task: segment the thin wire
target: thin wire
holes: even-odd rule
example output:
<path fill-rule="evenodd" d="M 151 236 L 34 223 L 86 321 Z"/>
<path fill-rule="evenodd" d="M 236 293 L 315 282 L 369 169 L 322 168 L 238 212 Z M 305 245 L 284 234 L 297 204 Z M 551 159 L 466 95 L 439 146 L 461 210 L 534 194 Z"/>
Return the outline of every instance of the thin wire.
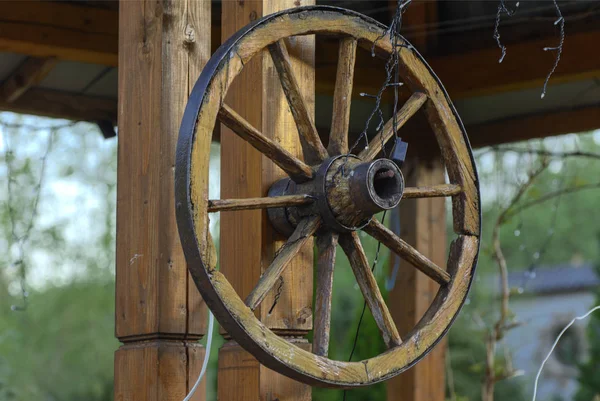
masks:
<path fill-rule="evenodd" d="M 183 401 L 190 401 L 192 396 L 193 396 L 206 372 L 209 360 L 212 342 L 213 334 L 214 317 L 211 311 L 209 309 L 208 313 L 209 313 L 207 341 L 205 349 L 206 349 L 203 364 L 199 375 L 194 385 L 188 394 Z"/>
<path fill-rule="evenodd" d="M 533 401 L 537 400 L 536 399 L 539 379 L 541 375 L 543 368 L 553 352 L 562 336 L 577 320 L 582 320 L 586 318 L 591 314 L 597 310 L 600 310 L 600 305 L 597 305 L 585 314 L 581 316 L 576 317 L 569 322 L 561 332 L 560 332 L 552 346 L 549 352 L 544 359 L 537 373 L 534 384 L 534 388 L 532 400 Z"/>
<path fill-rule="evenodd" d="M 554 25 L 560 24 L 560 38 L 559 45 L 555 47 L 546 47 L 542 50 L 547 51 L 558 51 L 552 68 L 548 74 L 544 83 L 543 88 L 541 95 L 542 100 L 544 98 L 547 90 L 547 86 L 551 77 L 557 68 L 562 54 L 565 37 L 565 20 L 562 14 L 559 6 L 556 0 L 553 1 L 555 7 L 558 18 L 554 23 Z"/>

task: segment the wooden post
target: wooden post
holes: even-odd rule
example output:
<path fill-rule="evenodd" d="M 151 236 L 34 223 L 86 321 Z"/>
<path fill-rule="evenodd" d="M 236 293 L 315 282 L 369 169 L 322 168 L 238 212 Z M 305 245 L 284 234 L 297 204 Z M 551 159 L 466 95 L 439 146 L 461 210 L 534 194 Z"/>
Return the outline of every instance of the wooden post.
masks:
<path fill-rule="evenodd" d="M 121 0 L 119 16 L 119 93 L 118 122 L 119 128 L 117 226 L 116 315 L 116 336 L 123 344 L 115 354 L 115 401 L 182 400 L 196 380 L 205 351 L 196 341 L 205 334 L 206 310 L 187 270 L 175 222 L 173 172 L 175 149 L 179 126 L 187 98 L 210 52 L 210 1 L 185 0 L 143 1 Z M 205 391 L 202 385 L 194 399 L 203 400 Z"/>
<path fill-rule="evenodd" d="M 448 254 L 446 240 L 445 198 L 423 198 L 401 200 L 400 215 L 400 236 L 439 266 L 446 266 Z M 406 335 L 420 319 L 431 303 L 439 288 L 437 283 L 405 262 L 401 260 L 395 285 L 388 295 L 388 304 L 401 335 Z M 444 361 L 445 341 L 443 341 L 419 363 L 404 373 L 390 380 L 387 386 L 387 401 L 443 401 L 445 397 L 445 366 Z M 444 183 L 444 168 L 441 160 L 435 159 L 426 161 L 413 158 L 406 162 L 406 186 L 426 186 Z M 392 269 L 397 258 L 391 257 Z"/>
<path fill-rule="evenodd" d="M 267 51 L 247 63 L 229 91 L 227 102 L 233 109 L 263 133 L 297 155 L 301 154 L 299 137 L 276 71 Z M 264 210 L 225 212 L 221 216 L 221 238 L 220 267 L 243 300 L 257 283 L 262 272 L 271 262 L 277 249 L 283 244 L 284 238 L 276 234 L 269 225 Z M 290 337 L 309 350 L 310 345 L 304 337 L 312 327 L 313 244 L 311 240 L 297 256 L 257 310 L 262 321 L 277 334 Z M 311 387 L 291 380 L 262 366 L 231 339 L 219 352 L 218 397 L 220 401 L 268 400 L 311 400 Z M 247 143 L 223 126 L 221 133 L 222 169 L 222 198 L 241 198 L 265 196 L 271 184 L 283 175 L 281 170 Z M 294 6 L 314 4 L 313 0 L 257 0 L 253 1 L 223 1 L 222 6 L 222 39 L 225 40 L 248 23 L 265 15 Z M 314 112 L 314 37 L 292 38 L 286 42 L 305 99 Z"/>

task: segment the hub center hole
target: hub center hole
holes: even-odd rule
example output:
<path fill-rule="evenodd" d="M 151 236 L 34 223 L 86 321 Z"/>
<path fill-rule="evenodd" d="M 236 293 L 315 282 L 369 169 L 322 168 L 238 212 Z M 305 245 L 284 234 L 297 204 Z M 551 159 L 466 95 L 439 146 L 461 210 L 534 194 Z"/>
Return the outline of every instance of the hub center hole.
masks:
<path fill-rule="evenodd" d="M 378 196 L 383 199 L 390 199 L 400 194 L 400 179 L 393 170 L 386 168 L 382 168 L 377 170 L 374 176 L 373 188 Z"/>

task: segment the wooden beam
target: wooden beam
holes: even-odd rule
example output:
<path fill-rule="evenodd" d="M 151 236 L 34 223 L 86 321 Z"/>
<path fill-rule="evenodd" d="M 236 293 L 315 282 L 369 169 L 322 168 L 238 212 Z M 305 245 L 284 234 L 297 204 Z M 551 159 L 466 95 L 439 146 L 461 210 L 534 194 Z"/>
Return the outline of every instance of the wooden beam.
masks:
<path fill-rule="evenodd" d="M 113 10 L 83 6 L 65 2 L 35 1 L 3 1 L 2 6 L 2 16 L 0 20 L 0 51 L 25 54 L 37 57 L 55 57 L 59 59 L 85 62 L 110 66 L 116 66 L 118 58 L 118 12 Z"/>
<path fill-rule="evenodd" d="M 12 102 L 6 102 L 0 101 L 0 110 L 33 115 L 82 121 L 109 121 L 115 125 L 117 121 L 117 101 L 113 99 L 76 94 L 58 91 L 34 88 L 29 90 Z"/>
<path fill-rule="evenodd" d="M 302 155 L 302 148 L 292 115 L 277 72 L 267 50 L 262 57 L 256 57 L 244 66 L 242 73 L 234 81 L 226 98 L 226 103 L 267 138 L 274 140 L 296 157 Z M 277 250 L 284 244 L 285 238 L 277 234 L 266 221 L 265 212 L 256 210 L 221 213 L 221 237 L 220 268 L 242 299 L 247 298 L 264 271 L 271 263 Z M 299 346 L 310 350 L 310 344 L 303 338 L 312 328 L 311 312 L 312 308 L 313 248 L 311 238 L 291 261 L 275 288 L 269 292 L 255 311 L 263 323 L 277 334 L 296 336 Z M 219 355 L 218 385 L 217 398 L 221 400 L 287 400 L 292 401 L 311 400 L 311 388 L 264 367 L 232 340 L 221 348 Z M 221 130 L 222 176 L 221 198 L 248 198 L 265 196 L 272 183 L 283 176 L 282 171 L 268 159 L 222 124 Z M 222 40 L 226 39 L 252 20 L 279 10 L 301 5 L 315 4 L 313 0 L 222 1 Z M 298 82 L 299 91 L 308 105 L 307 114 L 314 116 L 314 37 L 303 36 L 286 43 L 294 73 Z"/>
<path fill-rule="evenodd" d="M 556 37 L 531 40 L 510 45 L 503 63 L 498 63 L 499 51 L 496 47 L 465 53 L 457 53 L 447 56 L 427 55 L 427 61 L 444 85 L 453 100 L 464 98 L 538 87 L 541 89 L 544 81 L 554 62 L 554 52 L 543 51 L 544 47 L 556 45 Z M 589 43 L 600 43 L 600 30 L 567 34 L 561 61 L 550 82 L 554 84 L 582 80 L 600 76 L 600 57 L 589 57 Z M 316 47 L 318 76 L 317 93 L 333 93 L 333 88 L 337 66 L 337 41 L 319 40 Z M 370 93 L 381 85 L 385 78 L 385 71 L 381 66 L 377 66 L 358 56 L 355 75 L 354 95 L 364 92 Z M 390 96 L 386 101 L 393 101 Z M 358 52 L 366 52 L 363 48 Z"/>
<path fill-rule="evenodd" d="M 439 266 L 446 266 L 447 255 L 445 205 L 445 198 L 423 198 L 403 201 L 399 216 L 393 213 L 391 219 L 397 219 L 390 223 L 392 228 L 400 226 L 399 236 Z M 414 328 L 432 302 L 439 288 L 438 284 L 403 260 L 398 261 L 397 257 L 391 257 L 391 271 L 398 267 L 395 284 L 388 294 L 388 300 L 394 320 L 397 324 L 400 335 L 404 336 Z M 443 401 L 445 397 L 445 366 L 444 362 L 445 346 L 442 340 L 421 362 L 402 374 L 391 379 L 387 385 L 387 401 Z M 413 157 L 406 161 L 406 171 L 412 171 L 407 177 L 407 186 L 432 186 L 444 183 L 444 168 L 439 158 L 427 161 Z"/>
<path fill-rule="evenodd" d="M 466 128 L 469 135 L 469 139 L 472 147 L 481 147 L 538 138 L 590 131 L 600 128 L 600 105 L 594 105 L 570 110 L 554 110 L 541 113 L 469 126 Z"/>
<path fill-rule="evenodd" d="M 210 53 L 210 2 L 191 0 L 139 1 L 121 0 L 119 12 L 119 124 L 117 194 L 116 317 L 115 335 L 123 344 L 115 353 L 115 399 L 133 401 L 182 400 L 193 386 L 202 365 L 204 350 L 196 341 L 206 333 L 206 308 L 188 272 L 178 234 L 175 216 L 173 169 L 178 130 L 188 96 Z M 204 383 L 192 399 L 196 401 L 205 399 Z"/>
<path fill-rule="evenodd" d="M 427 29 L 427 26 L 435 26 L 438 22 L 438 5 L 437 0 L 424 0 L 420 1 L 413 1 L 403 14 L 402 19 L 402 32 L 410 31 L 412 27 L 420 29 L 413 29 L 414 35 L 408 34 L 405 36 L 422 54 L 427 53 L 430 48 L 435 48 L 437 33 L 432 29 Z M 390 12 L 393 17 L 397 7 L 398 0 L 389 0 Z"/>
<path fill-rule="evenodd" d="M 10 103 L 14 101 L 30 88 L 43 80 L 54 67 L 57 61 L 55 57 L 44 58 L 28 57 L 0 86 L 0 100 Z"/>

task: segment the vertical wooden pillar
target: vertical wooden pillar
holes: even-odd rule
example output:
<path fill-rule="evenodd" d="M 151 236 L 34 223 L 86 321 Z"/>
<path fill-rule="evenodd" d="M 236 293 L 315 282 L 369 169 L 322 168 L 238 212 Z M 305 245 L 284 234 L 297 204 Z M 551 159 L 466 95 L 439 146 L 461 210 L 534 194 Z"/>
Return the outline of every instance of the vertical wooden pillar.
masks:
<path fill-rule="evenodd" d="M 188 273 L 176 226 L 174 206 L 174 156 L 179 126 L 188 95 L 210 53 L 210 1 L 186 0 L 141 1 L 121 0 L 119 15 L 119 108 L 118 115 L 119 135 L 118 158 L 116 308 L 116 336 L 123 344 L 115 355 L 115 400 L 182 400 L 196 380 L 205 351 L 196 341 L 205 334 L 206 309 Z M 204 399 L 203 385 L 195 395 L 195 401 Z"/>
<path fill-rule="evenodd" d="M 424 198 L 418 199 L 403 200 L 400 209 L 400 236 L 439 266 L 446 266 L 448 253 L 446 241 L 445 198 Z M 389 294 L 388 303 L 401 335 L 405 334 L 415 326 L 430 305 L 439 288 L 438 284 L 402 260 L 395 285 Z M 443 401 L 445 397 L 445 366 L 444 361 L 445 347 L 443 341 L 419 363 L 407 371 L 388 382 L 387 393 L 387 401 Z M 407 161 L 406 170 L 406 186 L 425 186 L 444 183 L 444 167 L 439 159 L 425 161 L 412 158 Z M 392 258 L 392 266 L 396 261 Z"/>
<path fill-rule="evenodd" d="M 277 74 L 267 50 L 244 66 L 242 73 L 233 83 L 226 100 L 229 105 L 264 134 L 280 143 L 293 153 L 300 155 L 301 149 L 298 134 Z M 220 268 L 243 299 L 248 295 L 257 282 L 262 272 L 270 263 L 284 239 L 273 231 L 263 211 L 224 212 L 221 216 Z M 267 296 L 257 312 L 263 322 L 277 334 L 290 337 L 308 349 L 310 345 L 304 337 L 312 327 L 312 311 L 313 249 L 311 241 L 296 257 L 283 275 L 281 280 Z M 265 368 L 233 341 L 228 341 L 219 352 L 218 397 L 221 401 L 267 400 L 309 400 L 312 396 L 310 387 L 291 380 Z M 265 196 L 271 184 L 283 175 L 280 169 L 224 126 L 221 131 L 222 171 L 222 198 L 239 198 Z M 245 0 L 241 1 L 223 1 L 222 6 L 222 39 L 225 40 L 238 30 L 255 19 L 280 10 L 301 5 L 315 4 L 313 0 Z M 286 44 L 293 61 L 294 70 L 306 101 L 314 108 L 314 37 L 307 36 L 288 40 Z"/>

